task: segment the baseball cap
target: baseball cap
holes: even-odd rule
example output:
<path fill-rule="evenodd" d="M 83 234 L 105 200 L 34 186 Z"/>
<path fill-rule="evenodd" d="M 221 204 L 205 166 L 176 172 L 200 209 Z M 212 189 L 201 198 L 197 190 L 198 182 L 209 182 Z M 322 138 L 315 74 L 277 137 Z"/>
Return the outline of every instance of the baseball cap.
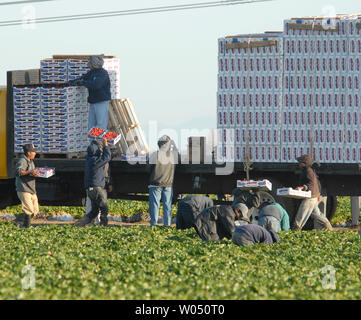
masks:
<path fill-rule="evenodd" d="M 38 151 L 36 147 L 32 144 L 26 144 L 24 145 L 23 146 L 23 150 L 25 153 L 30 152 L 36 152 Z"/>

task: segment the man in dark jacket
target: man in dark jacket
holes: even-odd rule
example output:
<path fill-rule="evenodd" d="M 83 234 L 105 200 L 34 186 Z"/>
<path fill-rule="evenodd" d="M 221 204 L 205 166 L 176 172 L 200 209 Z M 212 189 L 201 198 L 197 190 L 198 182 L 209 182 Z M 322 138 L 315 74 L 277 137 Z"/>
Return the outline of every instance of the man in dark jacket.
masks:
<path fill-rule="evenodd" d="M 107 129 L 108 121 L 109 101 L 111 100 L 110 81 L 108 72 L 101 67 L 104 65 L 103 54 L 98 56 L 90 56 L 88 64 L 90 71 L 81 77 L 75 80 L 69 81 L 69 84 L 74 85 L 80 85 L 85 86 L 88 90 L 89 95 L 88 98 L 89 107 L 88 128 L 97 127 L 105 130 Z"/>
<path fill-rule="evenodd" d="M 326 229 L 332 230 L 332 226 L 326 217 L 321 216 L 319 213 L 320 212 L 317 208 L 319 202 L 321 187 L 319 180 L 315 172 L 312 167 L 313 159 L 308 155 L 303 155 L 299 157 L 298 156 L 297 160 L 302 171 L 300 176 L 299 185 L 296 189 L 298 190 L 311 191 L 311 198 L 304 199 L 301 203 L 297 212 L 295 219 L 295 228 L 299 230 L 303 230 L 302 229 L 311 215 L 315 220 L 315 224 L 324 225 Z"/>
<path fill-rule="evenodd" d="M 176 218 L 176 229 L 187 229 L 193 227 L 195 219 L 200 212 L 209 207 L 213 207 L 213 200 L 207 196 L 196 195 L 192 195 L 186 197 L 178 202 L 178 208 Z"/>
<path fill-rule="evenodd" d="M 104 188 L 107 194 L 112 191 L 112 182 L 110 168 L 110 164 L 109 162 L 105 164 L 104 168 L 105 188 Z M 87 195 L 86 200 L 85 211 L 85 215 L 87 215 L 91 212 L 92 208 L 91 205 L 91 201 Z M 101 213 L 99 209 L 99 213 L 96 218 L 91 221 L 91 224 L 95 222 L 96 224 L 100 224 L 100 219 Z M 97 142 L 101 153 L 103 153 L 104 146 L 102 142 L 98 141 Z"/>
<path fill-rule="evenodd" d="M 235 229 L 235 220 L 246 220 L 244 221 L 247 225 L 249 222 L 247 215 L 248 209 L 244 204 L 239 203 L 232 206 L 226 205 L 219 205 L 204 209 L 195 219 L 194 227 L 198 235 L 205 241 L 217 241 L 221 240 L 225 238 L 231 239 L 233 233 Z"/>
<path fill-rule="evenodd" d="M 175 171 L 175 168 L 179 160 L 179 154 L 174 142 L 169 136 L 165 135 L 158 140 L 159 151 L 152 153 L 149 159 L 149 163 L 151 166 L 149 184 L 149 212 L 151 217 L 150 226 L 155 226 L 158 222 L 159 209 L 161 198 L 163 201 L 163 222 L 165 226 L 171 226 L 171 211 L 173 191 L 173 183 Z"/>
<path fill-rule="evenodd" d="M 103 145 L 104 143 L 103 153 L 100 152 L 99 143 L 95 140 L 92 141 L 87 150 L 87 154 L 85 170 L 85 188 L 88 196 L 91 201 L 91 212 L 80 219 L 77 224 L 79 226 L 85 226 L 91 222 L 98 214 L 101 210 L 100 225 L 107 225 L 108 223 L 107 214 L 108 216 L 107 195 L 105 188 L 105 178 L 104 167 L 111 159 L 111 152 L 106 138 L 103 138 Z"/>
<path fill-rule="evenodd" d="M 268 231 L 268 230 L 258 225 L 252 224 L 241 226 L 236 228 L 232 235 L 232 242 L 239 246 L 243 246 L 252 245 L 260 243 L 271 245 L 275 243 L 279 243 L 279 239 L 276 233 L 272 231 Z"/>
<path fill-rule="evenodd" d="M 251 189 L 249 190 L 242 190 L 238 188 L 235 188 L 232 192 L 233 199 L 233 204 L 242 203 L 246 205 L 248 209 L 248 215 L 250 219 L 255 208 L 257 208 L 260 206 L 261 200 L 259 192 Z"/>

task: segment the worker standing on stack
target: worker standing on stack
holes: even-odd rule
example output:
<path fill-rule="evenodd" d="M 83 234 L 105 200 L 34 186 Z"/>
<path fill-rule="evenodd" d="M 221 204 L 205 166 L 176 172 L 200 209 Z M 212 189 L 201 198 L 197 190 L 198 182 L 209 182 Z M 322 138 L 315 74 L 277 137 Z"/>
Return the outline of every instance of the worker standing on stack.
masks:
<path fill-rule="evenodd" d="M 35 167 L 34 160 L 37 150 L 33 144 L 24 144 L 23 149 L 24 153 L 20 159 L 17 164 L 16 171 L 16 176 L 15 183 L 17 194 L 21 202 L 23 212 L 16 218 L 14 222 L 17 226 L 25 228 L 29 228 L 31 221 L 31 215 L 36 216 L 39 211 L 38 198 L 37 198 L 35 178 L 38 174 Z"/>
<path fill-rule="evenodd" d="M 81 77 L 75 80 L 69 81 L 69 85 L 74 85 L 85 86 L 88 90 L 89 95 L 88 98 L 89 107 L 88 128 L 97 127 L 106 130 L 108 125 L 109 113 L 109 101 L 111 100 L 110 81 L 108 72 L 104 69 L 102 67 L 104 63 L 103 56 L 105 55 L 98 55 L 96 56 L 91 56 L 90 55 L 88 65 L 91 70 Z"/>
<path fill-rule="evenodd" d="M 149 188 L 149 212 L 151 217 L 150 226 L 156 226 L 158 222 L 158 218 L 161 198 L 163 201 L 163 223 L 166 227 L 171 225 L 171 211 L 173 192 L 173 184 L 176 165 L 179 163 L 179 154 L 174 142 L 169 136 L 163 135 L 158 141 L 159 150 L 151 154 L 149 159 L 149 163 L 151 167 L 150 171 Z"/>
<path fill-rule="evenodd" d="M 302 229 L 311 215 L 314 219 L 315 226 L 320 226 L 320 225 L 329 230 L 332 230 L 332 226 L 326 217 L 321 216 L 316 208 L 318 206 L 321 188 L 321 185 L 317 176 L 315 172 L 312 168 L 313 159 L 308 155 L 303 155 L 297 158 L 297 160 L 299 162 L 299 166 L 302 170 L 299 185 L 301 185 L 295 188 L 298 190 L 311 191 L 311 198 L 304 199 L 301 203 L 298 209 L 295 219 L 295 228 L 299 230 L 303 230 Z"/>
<path fill-rule="evenodd" d="M 98 215 L 100 210 L 101 214 L 100 219 L 100 225 L 106 226 L 108 222 L 107 214 L 108 216 L 107 194 L 105 189 L 105 176 L 104 167 L 111 159 L 111 152 L 106 138 L 103 137 L 103 152 L 100 152 L 99 143 L 94 139 L 88 147 L 87 152 L 85 171 L 85 188 L 88 196 L 91 201 L 91 210 L 89 214 L 83 216 L 77 223 L 78 226 L 86 226 Z"/>

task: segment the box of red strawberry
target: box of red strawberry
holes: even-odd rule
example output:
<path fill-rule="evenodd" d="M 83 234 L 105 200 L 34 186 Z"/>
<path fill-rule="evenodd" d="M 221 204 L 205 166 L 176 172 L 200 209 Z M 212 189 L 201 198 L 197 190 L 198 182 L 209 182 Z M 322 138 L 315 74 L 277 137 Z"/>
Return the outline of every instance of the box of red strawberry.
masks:
<path fill-rule="evenodd" d="M 102 138 L 102 135 L 108 131 L 100 128 L 94 127 L 90 129 L 88 133 L 89 137 L 94 138 Z"/>
<path fill-rule="evenodd" d="M 103 137 L 106 138 L 108 140 L 108 144 L 113 146 L 117 144 L 120 140 L 121 136 L 122 135 L 114 132 L 108 131 L 102 135 L 102 139 Z"/>

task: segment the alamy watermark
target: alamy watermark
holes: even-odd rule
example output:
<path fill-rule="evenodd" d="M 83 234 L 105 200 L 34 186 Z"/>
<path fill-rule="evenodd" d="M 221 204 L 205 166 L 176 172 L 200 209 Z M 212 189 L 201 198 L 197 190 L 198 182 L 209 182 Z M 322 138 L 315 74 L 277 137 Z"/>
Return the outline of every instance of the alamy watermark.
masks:
<path fill-rule="evenodd" d="M 24 290 L 35 289 L 35 283 L 36 279 L 35 274 L 35 267 L 31 265 L 27 264 L 22 269 L 22 273 L 23 277 L 21 280 L 22 289 Z"/>
<path fill-rule="evenodd" d="M 25 29 L 30 30 L 34 30 L 36 27 L 36 11 L 35 7 L 30 5 L 26 5 L 21 8 L 22 20 L 22 28 Z"/>
<path fill-rule="evenodd" d="M 307 285 L 313 286 L 317 284 L 318 281 L 320 281 L 323 289 L 326 290 L 335 290 L 337 281 L 336 278 L 336 269 L 331 265 L 327 265 L 315 272 L 312 272 L 309 276 L 307 280 Z"/>

